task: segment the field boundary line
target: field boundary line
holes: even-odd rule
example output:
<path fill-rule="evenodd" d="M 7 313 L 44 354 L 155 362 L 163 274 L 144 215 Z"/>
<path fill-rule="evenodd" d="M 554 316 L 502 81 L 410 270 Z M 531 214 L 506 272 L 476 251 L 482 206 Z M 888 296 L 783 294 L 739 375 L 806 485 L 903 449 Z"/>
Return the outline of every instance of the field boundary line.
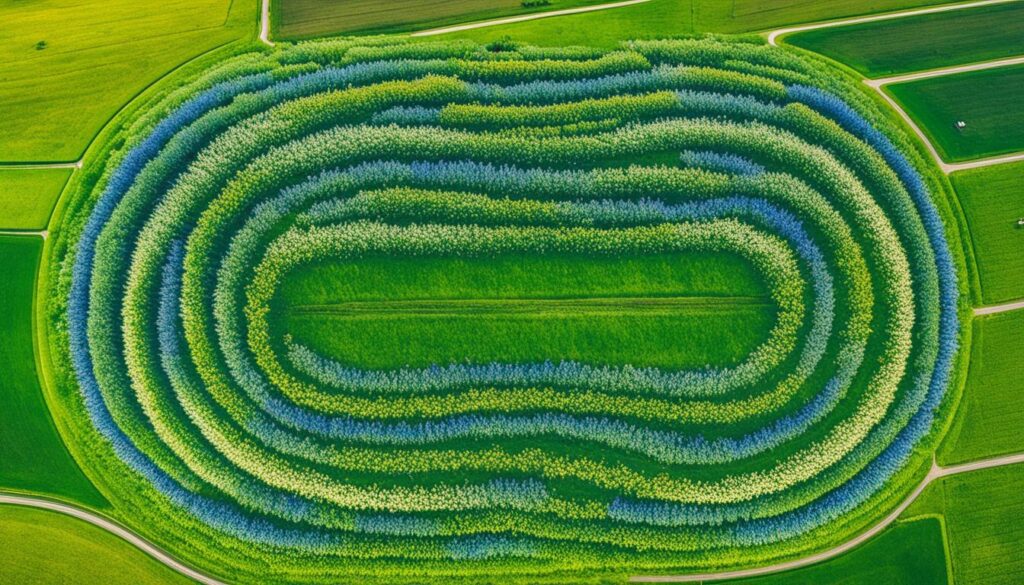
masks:
<path fill-rule="evenodd" d="M 778 37 L 799 32 L 873 22 L 922 15 L 952 11 L 1013 2 L 1019 0 L 978 0 L 980 1 L 958 4 L 944 5 L 865 16 L 800 25 L 775 29 L 768 32 L 768 43 L 776 47 Z"/>
<path fill-rule="evenodd" d="M 658 575 L 629 577 L 631 582 L 665 583 L 670 582 L 699 582 L 759 576 L 810 566 L 836 557 L 857 547 L 881 532 L 897 520 L 901 515 L 933 481 L 946 477 L 974 471 L 1009 465 L 1024 463 L 1024 453 L 1017 453 L 968 463 L 946 466 L 939 466 L 933 456 L 931 466 L 923 481 L 887 516 L 867 530 L 854 538 L 831 549 L 802 558 L 762 567 L 713 573 L 682 575 Z"/>
<path fill-rule="evenodd" d="M 626 0 L 617 2 L 543 12 L 539 12 L 528 14 L 482 21 L 460 25 L 456 25 L 413 32 L 408 36 L 415 37 L 430 36 L 507 24 L 511 24 L 545 18 L 570 15 L 626 7 L 648 2 L 651 0 Z M 1010 1 L 1008 0 L 996 0 L 1000 1 Z"/>
<path fill-rule="evenodd" d="M 974 308 L 973 311 L 975 316 L 980 316 L 994 314 L 1021 309 L 1024 309 L 1024 300 L 1018 300 L 996 305 L 992 305 Z"/>
<path fill-rule="evenodd" d="M 1024 56 L 1013 57 L 934 69 L 882 78 L 865 79 L 865 83 L 874 88 L 885 85 L 914 81 L 918 80 L 984 70 L 1015 65 L 1024 64 Z"/>
<path fill-rule="evenodd" d="M 114 520 L 102 515 L 76 506 L 38 497 L 4 493 L 0 493 L 0 505 L 14 505 L 56 512 L 79 519 L 122 539 L 157 561 L 181 574 L 205 585 L 224 585 L 224 583 L 183 563 L 147 540 Z"/>

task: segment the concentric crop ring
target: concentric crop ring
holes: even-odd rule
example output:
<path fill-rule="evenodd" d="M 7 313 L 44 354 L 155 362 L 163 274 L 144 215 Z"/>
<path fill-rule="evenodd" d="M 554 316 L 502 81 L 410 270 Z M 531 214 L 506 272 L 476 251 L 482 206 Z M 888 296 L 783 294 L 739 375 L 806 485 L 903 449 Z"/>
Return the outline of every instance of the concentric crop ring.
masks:
<path fill-rule="evenodd" d="M 312 43 L 235 56 L 169 92 L 124 128 L 125 143 L 66 213 L 53 254 L 63 259 L 50 311 L 56 367 L 77 390 L 97 455 L 86 464 L 112 498 L 199 565 L 225 565 L 237 578 L 252 579 L 269 558 L 282 565 L 280 580 L 454 577 L 556 579 L 565 571 L 640 571 L 749 564 L 801 553 L 824 531 L 834 540 L 863 526 L 873 504 L 903 493 L 915 467 L 914 450 L 929 433 L 951 382 L 960 332 L 957 273 L 925 168 L 868 101 L 827 68 L 757 43 L 702 39 L 633 42 L 614 52 L 531 47 L 496 53 L 467 43 Z M 330 357 L 282 332 L 275 315 L 282 282 L 304 267 L 372 258 L 631 257 L 678 254 L 730 255 L 754 267 L 774 307 L 774 323 L 765 339 L 740 362 L 685 369 L 561 360 L 364 368 Z"/>

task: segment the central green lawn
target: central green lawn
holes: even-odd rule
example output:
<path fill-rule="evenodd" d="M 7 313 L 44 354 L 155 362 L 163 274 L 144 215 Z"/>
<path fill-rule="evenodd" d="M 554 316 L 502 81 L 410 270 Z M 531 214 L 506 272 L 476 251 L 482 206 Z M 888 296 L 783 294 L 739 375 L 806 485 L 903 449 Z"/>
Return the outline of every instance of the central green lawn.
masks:
<path fill-rule="evenodd" d="M 524 42 L 541 45 L 578 45 L 615 47 L 624 39 L 641 38 L 659 38 L 682 34 L 706 32 L 733 33 L 767 30 L 793 24 L 832 19 L 946 3 L 950 0 L 878 0 L 868 3 L 858 0 L 730 0 L 652 0 L 647 3 L 605 11 L 540 20 L 455 33 L 450 38 L 468 38 L 483 42 L 490 42 L 507 35 Z"/>
<path fill-rule="evenodd" d="M 1024 215 L 1024 161 L 973 169 L 953 173 L 950 178 L 955 188 L 967 221 L 980 277 L 983 304 L 992 304 L 1024 298 L 1024 227 L 1016 224 Z"/>
<path fill-rule="evenodd" d="M 861 546 L 832 559 L 805 568 L 754 578 L 722 582 L 738 585 L 866 585 L 870 584 L 901 585 L 938 585 L 947 583 L 947 576 L 941 524 L 936 518 L 925 518 L 917 520 L 899 522 Z"/>
<path fill-rule="evenodd" d="M 893 96 L 929 137 L 946 161 L 960 161 L 1009 153 L 1024 150 L 1024 66 L 1013 66 L 951 75 L 885 86 L 885 90 Z M 963 129 L 957 129 L 954 124 L 961 119 L 968 125 Z"/>
<path fill-rule="evenodd" d="M 524 6 L 522 0 L 392 0 L 385 2 L 373 0 L 275 0 L 272 4 L 272 25 L 275 38 L 298 38 L 348 33 L 394 32 L 432 28 L 447 25 L 544 11 L 559 10 L 601 3 L 606 0 L 548 0 L 545 5 Z"/>
<path fill-rule="evenodd" d="M 71 175 L 72 169 L 0 169 L 0 229 L 15 230 L 41 230 L 46 227 L 55 204 L 64 186 Z"/>
<path fill-rule="evenodd" d="M 954 423 L 939 452 L 940 464 L 957 463 L 1016 452 L 1024 452 L 1024 379 L 1021 375 L 1024 358 L 1024 311 L 1013 311 L 976 318 L 973 325 L 972 347 L 967 384 Z"/>
<path fill-rule="evenodd" d="M 280 291 L 278 327 L 297 341 L 349 364 L 373 368 L 490 361 L 523 362 L 570 359 L 586 362 L 662 366 L 678 368 L 737 362 L 762 341 L 774 321 L 775 311 L 754 269 L 738 258 L 725 255 L 674 254 L 619 258 L 517 256 L 482 259 L 368 259 L 356 262 L 322 264 L 301 268 L 288 278 Z"/>
<path fill-rule="evenodd" d="M 1024 51 L 1024 1 L 905 18 L 809 31 L 786 37 L 784 42 L 820 53 L 852 67 L 868 77 L 876 77 L 1015 56 Z"/>
<path fill-rule="evenodd" d="M 92 138 L 109 119 L 135 95 L 185 61 L 231 41 L 255 36 L 258 0 L 49 0 L 45 1 L 0 1 L 0 126 L 0 161 L 69 161 L 78 159 Z"/>
<path fill-rule="evenodd" d="M 31 236 L 0 236 L 0 308 L 0 332 L 4 341 L 0 345 L 0 463 L 0 489 L 12 489 L 50 494 L 96 507 L 104 507 L 105 501 L 75 464 L 58 434 L 43 398 L 36 372 L 32 336 L 32 301 L 35 276 L 42 248 L 42 238 Z"/>
<path fill-rule="evenodd" d="M 91 583 L 107 585 L 184 585 L 192 581 L 158 562 L 120 538 L 80 520 L 49 511 L 3 505 L 0 509 L 0 576 L 5 583 L 27 585 L 65 585 L 75 583 Z"/>

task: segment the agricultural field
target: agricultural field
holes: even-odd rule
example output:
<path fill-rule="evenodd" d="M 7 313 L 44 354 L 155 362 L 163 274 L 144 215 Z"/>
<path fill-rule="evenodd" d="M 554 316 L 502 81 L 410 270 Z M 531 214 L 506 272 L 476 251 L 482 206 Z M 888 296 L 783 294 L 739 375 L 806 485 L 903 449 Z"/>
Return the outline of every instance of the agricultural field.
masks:
<path fill-rule="evenodd" d="M 380 32 L 398 32 L 436 27 L 470 21 L 513 16 L 599 4 L 603 0 L 541 0 L 532 2 L 520 0 L 392 0 L 385 2 L 374 0 L 275 0 L 272 4 L 274 38 L 294 39 L 345 33 L 370 34 Z"/>
<path fill-rule="evenodd" d="M 816 52 L 850 66 L 867 77 L 874 78 L 1017 56 L 1024 50 L 1024 2 L 1009 2 L 953 11 L 807 31 L 785 36 L 786 43 Z"/>
<path fill-rule="evenodd" d="M 52 512 L 6 506 L 0 506 L 0 542 L 4 542 L 4 554 L 0 556 L 0 573 L 6 582 L 39 585 L 63 585 L 77 581 L 76 577 L 88 575 L 90 581 L 107 585 L 185 585 L 191 581 L 152 559 L 119 538 L 81 521 Z"/>
<path fill-rule="evenodd" d="M 0 549 L 0 582 L 226 583 L 532 584 L 623 583 L 652 577 L 751 584 L 1016 583 L 1024 573 L 1019 560 L 1024 408 L 1016 375 L 1024 313 L 1024 266 L 1017 261 L 1023 163 L 1004 163 L 1022 149 L 1021 65 L 891 84 L 867 79 L 1018 55 L 1022 2 L 990 2 L 964 9 L 933 0 L 660 0 L 493 26 L 476 21 L 598 5 L 600 0 L 264 1 L 139 3 L 56 0 L 0 7 L 11 29 L 2 33 L 0 161 L 0 334 Z M 920 7 L 942 11 L 836 26 L 832 21 Z M 36 508 L 54 500 L 89 523 Z M 428 28 L 471 24 L 452 34 L 408 35 Z"/>
<path fill-rule="evenodd" d="M 1024 125 L 1018 122 L 1024 119 L 1024 100 L 1019 99 L 1024 85 L 1024 65 L 995 68 L 888 85 L 884 88 L 915 121 L 927 135 L 945 160 L 953 162 L 1011 153 L 1024 150 Z M 962 120 L 966 125 L 961 129 L 955 125 Z"/>
<path fill-rule="evenodd" d="M 40 230 L 45 229 L 57 199 L 71 175 L 72 169 L 57 168 L 27 169 L 0 169 L 0 230 Z"/>
<path fill-rule="evenodd" d="M 1024 298 L 1024 254 L 1020 253 L 1024 243 L 1024 227 L 1017 224 L 1024 215 L 1024 163 L 1009 163 L 957 172 L 950 176 L 965 216 L 976 256 L 983 304 L 990 305 Z"/>
<path fill-rule="evenodd" d="M 964 402 L 938 455 L 941 464 L 953 464 L 1024 451 L 1024 436 L 1020 431 L 1024 422 L 1024 404 L 1021 400 L 1022 381 L 1015 375 L 1024 359 L 1024 346 L 1020 342 L 1021 331 L 1024 326 L 1024 312 L 1015 311 L 1007 313 L 983 316 L 975 319 L 973 326 L 971 361 L 963 398 Z"/>

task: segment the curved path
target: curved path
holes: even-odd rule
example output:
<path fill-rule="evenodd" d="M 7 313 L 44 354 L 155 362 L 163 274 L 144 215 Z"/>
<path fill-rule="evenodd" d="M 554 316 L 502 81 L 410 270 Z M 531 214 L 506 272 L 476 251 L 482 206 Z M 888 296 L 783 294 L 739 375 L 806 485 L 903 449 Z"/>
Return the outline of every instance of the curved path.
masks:
<path fill-rule="evenodd" d="M 956 474 L 1012 464 L 1024 463 L 1024 453 L 1015 454 L 946 467 L 939 467 L 933 459 L 932 465 L 924 480 L 887 516 L 868 530 L 843 544 L 822 552 L 795 560 L 757 568 L 713 573 L 682 575 L 654 576 L 638 576 L 629 578 L 634 582 L 699 582 L 759 576 L 809 566 L 835 557 L 859 546 L 882 531 L 895 521 L 934 480 Z"/>
<path fill-rule="evenodd" d="M 568 9 L 540 12 L 517 16 L 466 24 L 433 29 L 415 32 L 409 35 L 415 37 L 437 35 L 468 30 L 553 17 L 577 14 L 624 7 L 648 2 L 649 0 L 627 0 L 616 2 Z"/>
<path fill-rule="evenodd" d="M 260 23 L 259 40 L 263 43 L 269 46 L 274 46 L 275 43 L 269 40 L 270 26 L 270 0 L 262 0 L 261 5 L 261 12 Z"/>

